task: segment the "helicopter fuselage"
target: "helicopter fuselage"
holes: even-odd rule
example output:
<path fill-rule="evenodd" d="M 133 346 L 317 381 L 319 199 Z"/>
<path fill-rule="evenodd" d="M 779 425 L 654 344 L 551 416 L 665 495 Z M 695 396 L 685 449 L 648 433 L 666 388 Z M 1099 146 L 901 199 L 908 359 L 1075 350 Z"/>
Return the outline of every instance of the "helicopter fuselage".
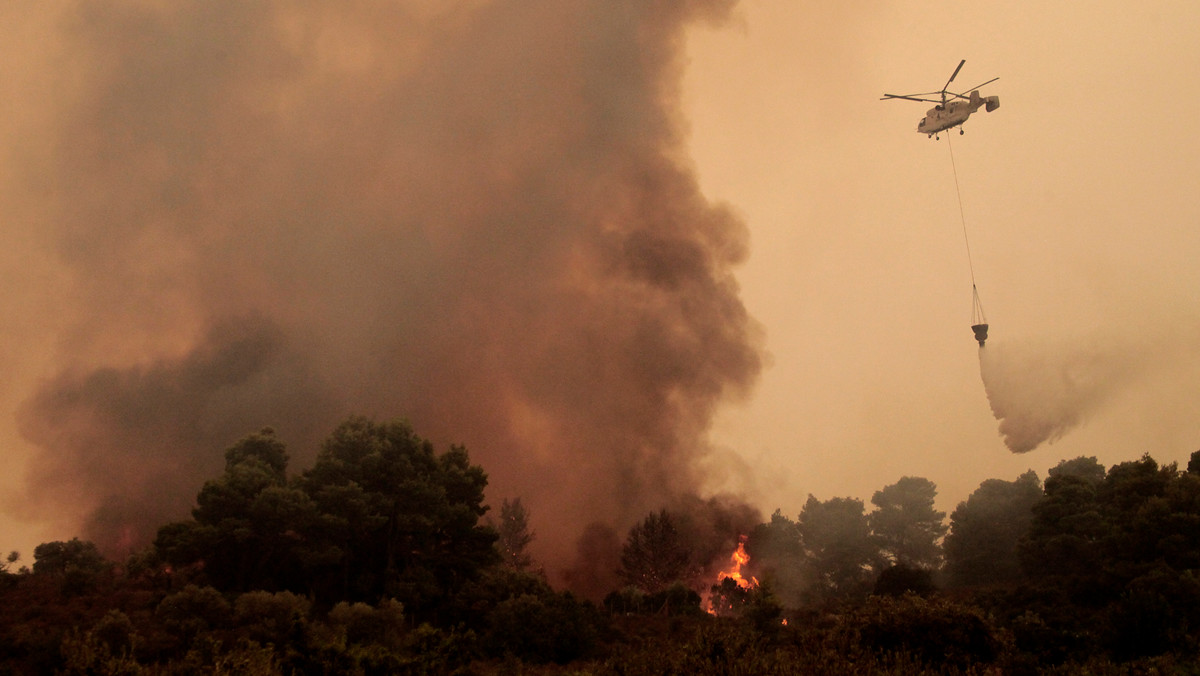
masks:
<path fill-rule="evenodd" d="M 938 105 L 928 110 L 927 115 L 918 123 L 917 132 L 929 135 L 938 133 L 962 124 L 975 112 L 981 107 L 986 106 L 988 113 L 999 107 L 999 101 L 997 96 L 981 97 L 977 91 L 972 91 L 969 100 L 958 100 Z"/>

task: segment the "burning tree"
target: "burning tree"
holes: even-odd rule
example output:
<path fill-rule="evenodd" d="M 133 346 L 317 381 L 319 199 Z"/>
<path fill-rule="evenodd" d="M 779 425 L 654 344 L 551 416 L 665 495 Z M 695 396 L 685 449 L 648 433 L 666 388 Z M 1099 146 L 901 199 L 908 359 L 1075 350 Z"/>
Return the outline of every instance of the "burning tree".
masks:
<path fill-rule="evenodd" d="M 708 609 L 709 614 L 721 616 L 736 615 L 747 603 L 750 597 L 751 590 L 748 585 L 744 587 L 732 578 L 726 577 L 721 579 L 719 583 L 711 586 Z"/>
<path fill-rule="evenodd" d="M 718 584 L 711 586 L 708 608 L 708 612 L 715 615 L 736 615 L 749 620 L 760 631 L 772 631 L 787 622 L 781 618 L 783 609 L 779 601 L 772 592 L 768 585 L 760 584 L 756 577 L 743 575 L 743 569 L 750 561 L 750 557 L 745 548 L 747 537 L 741 536 L 736 550 L 731 554 L 729 567 L 718 574 Z"/>
<path fill-rule="evenodd" d="M 806 592 L 813 586 L 816 574 L 807 557 L 798 523 L 784 516 L 780 510 L 775 510 L 769 521 L 756 525 L 746 539 L 745 550 L 752 558 L 752 570 L 790 607 L 799 607 L 804 603 Z"/>
<path fill-rule="evenodd" d="M 750 557 L 745 550 L 745 535 L 739 539 L 737 549 L 731 554 L 729 567 L 717 574 L 717 583 L 711 587 L 708 609 L 710 613 L 718 615 L 725 615 L 734 613 L 746 604 L 751 589 L 759 584 L 755 578 L 746 578 L 742 573 L 742 567 L 750 561 Z"/>

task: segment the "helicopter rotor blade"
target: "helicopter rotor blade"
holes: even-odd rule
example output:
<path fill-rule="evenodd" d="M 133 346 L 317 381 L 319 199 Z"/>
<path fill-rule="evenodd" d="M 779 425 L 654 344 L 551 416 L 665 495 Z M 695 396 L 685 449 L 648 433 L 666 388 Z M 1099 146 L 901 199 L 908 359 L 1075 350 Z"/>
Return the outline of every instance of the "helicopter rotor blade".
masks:
<path fill-rule="evenodd" d="M 997 77 L 982 83 L 973 87 L 968 88 L 966 91 L 970 91 L 978 89 L 989 84 L 998 80 L 999 78 Z"/>
<path fill-rule="evenodd" d="M 879 100 L 902 99 L 921 102 L 934 103 L 938 103 L 938 100 L 934 99 L 917 98 L 917 96 L 884 94 L 886 95 Z"/>
<path fill-rule="evenodd" d="M 944 92 L 949 85 L 955 78 L 965 63 L 965 59 L 962 59 L 958 65 L 943 88 Z"/>
<path fill-rule="evenodd" d="M 965 93 L 945 92 L 954 98 L 966 100 L 970 100 L 970 97 Z M 968 89 L 967 92 L 977 90 L 988 84 L 1000 79 L 997 77 L 975 86 Z"/>

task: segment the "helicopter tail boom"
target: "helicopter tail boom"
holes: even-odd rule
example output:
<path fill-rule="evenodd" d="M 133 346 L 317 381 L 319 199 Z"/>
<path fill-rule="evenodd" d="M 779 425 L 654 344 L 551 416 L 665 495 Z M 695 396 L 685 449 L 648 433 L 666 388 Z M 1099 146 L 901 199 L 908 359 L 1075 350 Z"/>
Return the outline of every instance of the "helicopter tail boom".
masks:
<path fill-rule="evenodd" d="M 969 102 L 971 111 L 975 111 L 980 107 L 985 107 L 987 112 L 991 112 L 999 108 L 999 96 L 980 97 L 978 90 L 975 90 L 970 93 Z"/>

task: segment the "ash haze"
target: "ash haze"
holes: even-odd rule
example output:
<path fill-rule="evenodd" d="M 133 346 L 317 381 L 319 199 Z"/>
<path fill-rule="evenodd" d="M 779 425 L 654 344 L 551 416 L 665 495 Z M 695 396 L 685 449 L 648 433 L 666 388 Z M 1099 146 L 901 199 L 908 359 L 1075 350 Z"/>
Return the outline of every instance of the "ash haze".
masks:
<path fill-rule="evenodd" d="M 1200 34 L 1200 7 L 1184 2 L 1059 4 L 951 3 L 934 11 L 916 0 L 821 7 L 767 0 L 580 0 L 358 1 L 327 10 L 311 3 L 23 1 L 0 7 L 0 192 L 7 245 L 0 252 L 6 322 L 0 331 L 6 510 L 0 537 L 20 549 L 81 534 L 131 546 L 158 522 L 181 516 L 231 440 L 271 424 L 289 444 L 295 472 L 309 465 L 317 442 L 347 413 L 406 418 L 440 445 L 463 443 L 490 474 L 490 502 L 518 495 L 530 509 L 538 555 L 553 571 L 584 555 L 571 578 L 604 576 L 624 528 L 651 509 L 723 493 L 795 517 L 808 495 L 866 497 L 905 475 L 931 478 L 947 512 L 987 477 L 1009 479 L 1084 454 L 1109 465 L 1149 453 L 1165 464 L 1200 448 L 1200 360 L 1192 344 L 1200 324 L 1200 218 L 1195 35 Z M 974 115 L 952 139 L 976 278 L 992 328 L 983 352 L 972 339 L 970 278 L 948 147 L 913 131 L 926 106 L 878 96 L 936 89 L 964 57 L 963 86 L 1001 77 L 982 93 L 1001 97 L 1001 109 Z M 750 512 L 722 498 L 714 524 Z"/>

